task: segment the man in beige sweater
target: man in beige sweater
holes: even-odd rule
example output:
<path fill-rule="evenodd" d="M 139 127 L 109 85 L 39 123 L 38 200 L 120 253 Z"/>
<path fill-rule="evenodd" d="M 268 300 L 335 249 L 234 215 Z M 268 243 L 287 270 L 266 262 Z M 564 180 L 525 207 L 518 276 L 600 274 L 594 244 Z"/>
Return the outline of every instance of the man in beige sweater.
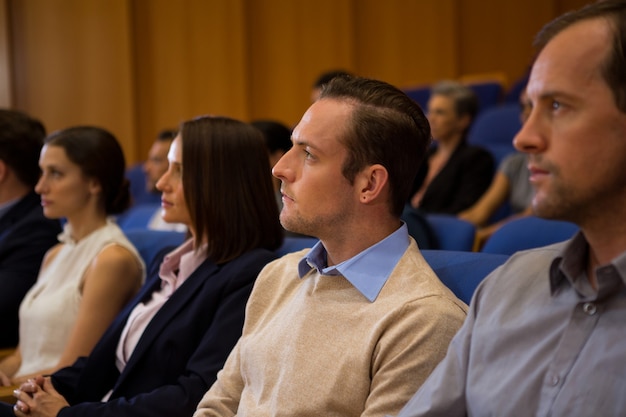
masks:
<path fill-rule="evenodd" d="M 466 307 L 438 279 L 427 264 L 399 218 L 413 179 L 430 143 L 429 125 L 420 108 L 402 92 L 386 83 L 360 78 L 338 77 L 326 86 L 321 96 L 307 111 L 292 134 L 293 147 L 274 167 L 273 174 L 282 181 L 283 206 L 280 221 L 286 229 L 320 238 L 320 242 L 311 249 L 288 255 L 268 265 L 260 274 L 248 303 L 243 334 L 212 387 L 199 404 L 195 417 L 212 416 L 380 416 L 397 413 L 443 357 L 450 341 L 465 319 Z"/>

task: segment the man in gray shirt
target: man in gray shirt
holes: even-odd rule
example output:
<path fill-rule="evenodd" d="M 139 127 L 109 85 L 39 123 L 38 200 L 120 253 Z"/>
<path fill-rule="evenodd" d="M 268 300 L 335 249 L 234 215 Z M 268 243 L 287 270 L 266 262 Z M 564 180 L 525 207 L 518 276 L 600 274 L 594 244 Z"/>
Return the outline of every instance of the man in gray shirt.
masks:
<path fill-rule="evenodd" d="M 560 17 L 545 27 L 537 37 L 538 54 L 533 66 L 527 90 L 532 106 L 530 117 L 514 140 L 516 148 L 528 154 L 530 180 L 536 191 L 532 204 L 534 212 L 540 217 L 570 221 L 580 225 L 581 232 L 567 242 L 519 253 L 487 278 L 477 289 L 464 325 L 452 342 L 445 358 L 400 413 L 400 417 L 435 416 L 626 416 L 626 173 L 626 0 L 606 0 Z"/>

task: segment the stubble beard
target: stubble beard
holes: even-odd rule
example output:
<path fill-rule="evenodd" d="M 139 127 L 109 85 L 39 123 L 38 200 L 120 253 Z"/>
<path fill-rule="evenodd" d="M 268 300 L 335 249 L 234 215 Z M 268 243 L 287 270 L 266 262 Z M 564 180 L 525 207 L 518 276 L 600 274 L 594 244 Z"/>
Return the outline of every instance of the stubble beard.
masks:
<path fill-rule="evenodd" d="M 337 231 L 338 227 L 343 224 L 348 216 L 344 212 L 340 211 L 332 215 L 320 215 L 307 218 L 298 213 L 287 213 L 284 207 L 280 214 L 280 224 L 288 231 L 309 236 L 316 237 L 320 239 L 328 233 L 333 233 L 333 230 Z"/>

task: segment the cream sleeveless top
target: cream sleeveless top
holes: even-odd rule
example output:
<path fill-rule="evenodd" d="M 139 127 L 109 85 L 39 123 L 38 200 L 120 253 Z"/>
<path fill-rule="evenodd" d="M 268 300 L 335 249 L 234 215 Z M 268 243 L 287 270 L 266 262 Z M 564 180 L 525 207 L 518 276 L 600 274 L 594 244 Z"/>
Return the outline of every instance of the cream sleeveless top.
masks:
<path fill-rule="evenodd" d="M 55 257 L 45 268 L 40 270 L 37 282 L 28 292 L 20 305 L 19 314 L 19 347 L 22 358 L 21 365 L 15 376 L 25 375 L 56 366 L 62 354 L 76 320 L 82 296 L 80 290 L 85 272 L 97 254 L 109 245 L 117 244 L 126 248 L 134 254 L 142 269 L 142 283 L 145 278 L 145 266 L 138 252 L 122 231 L 112 220 L 108 220 L 106 225 L 96 230 L 78 242 L 72 240 L 70 226 L 66 224 L 64 230 L 59 236 L 59 240 L 64 244 Z"/>

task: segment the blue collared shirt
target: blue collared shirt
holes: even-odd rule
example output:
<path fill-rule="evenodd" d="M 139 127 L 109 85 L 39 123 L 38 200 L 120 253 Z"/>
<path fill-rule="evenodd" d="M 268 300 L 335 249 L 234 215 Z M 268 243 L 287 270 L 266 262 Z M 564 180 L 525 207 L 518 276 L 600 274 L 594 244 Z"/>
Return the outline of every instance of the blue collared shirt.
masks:
<path fill-rule="evenodd" d="M 349 259 L 334 266 L 326 267 L 327 259 L 327 253 L 321 241 L 317 243 L 301 260 L 298 265 L 299 277 L 303 277 L 314 268 L 322 275 L 337 276 L 343 276 L 360 292 L 371 302 L 375 300 L 398 262 L 408 247 L 410 241 L 407 226 L 403 223 L 401 227 L 384 239 Z"/>

